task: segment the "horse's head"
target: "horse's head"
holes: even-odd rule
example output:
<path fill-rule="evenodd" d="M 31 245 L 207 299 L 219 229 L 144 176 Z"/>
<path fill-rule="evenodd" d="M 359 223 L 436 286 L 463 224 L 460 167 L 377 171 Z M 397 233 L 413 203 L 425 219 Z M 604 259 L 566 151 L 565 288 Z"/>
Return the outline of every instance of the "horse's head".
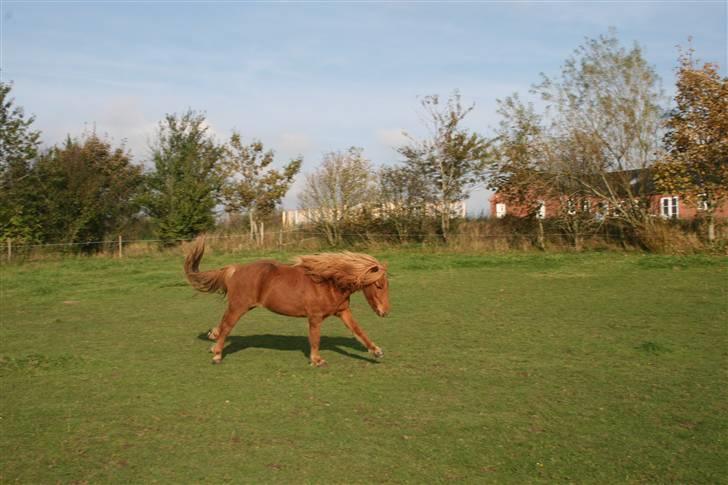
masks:
<path fill-rule="evenodd" d="M 383 317 L 387 315 L 390 311 L 389 292 L 389 285 L 386 270 L 384 267 L 376 265 L 369 269 L 369 273 L 381 273 L 381 276 L 372 283 L 362 287 L 362 290 L 368 303 L 378 316 Z"/>

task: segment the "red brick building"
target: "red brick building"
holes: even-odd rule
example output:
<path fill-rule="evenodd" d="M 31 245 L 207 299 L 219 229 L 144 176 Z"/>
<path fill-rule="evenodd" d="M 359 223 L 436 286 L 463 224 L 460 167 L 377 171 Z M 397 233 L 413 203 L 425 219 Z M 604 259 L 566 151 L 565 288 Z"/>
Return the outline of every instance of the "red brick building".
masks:
<path fill-rule="evenodd" d="M 525 217 L 536 208 L 536 217 L 543 218 L 553 217 L 563 212 L 572 212 L 578 210 L 592 212 L 595 217 L 602 217 L 610 213 L 610 208 L 603 200 L 588 196 L 580 198 L 576 201 L 565 195 L 559 196 L 547 196 L 534 193 L 524 203 L 514 203 L 497 192 L 490 198 L 490 211 L 491 217 L 501 218 L 506 216 Z M 633 170 L 628 172 L 614 173 L 614 178 L 623 177 L 627 183 L 631 183 L 633 195 L 643 200 L 647 197 L 649 201 L 650 213 L 656 217 L 661 217 L 667 219 L 693 219 L 699 216 L 706 208 L 702 205 L 689 204 L 676 194 L 660 193 L 656 190 L 649 172 L 642 170 Z M 728 219 L 728 199 L 716 209 L 714 214 L 717 219 Z M 623 200 L 630 200 L 627 196 Z"/>

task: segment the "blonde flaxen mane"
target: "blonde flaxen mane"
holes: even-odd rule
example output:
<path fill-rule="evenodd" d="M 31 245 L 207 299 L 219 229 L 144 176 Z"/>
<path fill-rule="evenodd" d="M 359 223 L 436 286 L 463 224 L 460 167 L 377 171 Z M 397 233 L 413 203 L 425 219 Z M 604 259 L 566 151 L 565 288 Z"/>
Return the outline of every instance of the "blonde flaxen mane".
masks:
<path fill-rule="evenodd" d="M 340 288 L 355 291 L 376 282 L 386 274 L 386 266 L 381 263 L 370 255 L 345 251 L 340 253 L 327 253 L 299 256 L 294 259 L 294 265 L 304 268 L 305 272 L 316 281 L 330 280 Z"/>

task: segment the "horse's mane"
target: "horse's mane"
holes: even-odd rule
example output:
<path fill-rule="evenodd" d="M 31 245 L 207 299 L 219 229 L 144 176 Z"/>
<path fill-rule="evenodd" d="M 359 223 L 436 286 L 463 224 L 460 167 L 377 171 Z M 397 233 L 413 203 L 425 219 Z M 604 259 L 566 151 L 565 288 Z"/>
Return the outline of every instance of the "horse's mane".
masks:
<path fill-rule="evenodd" d="M 294 260 L 294 266 L 302 267 L 308 275 L 318 282 L 328 280 L 332 281 L 335 285 L 344 290 L 355 291 L 374 283 L 384 276 L 386 271 L 386 266 L 381 263 L 370 255 L 345 251 L 340 253 L 322 253 L 314 255 L 297 256 Z"/>

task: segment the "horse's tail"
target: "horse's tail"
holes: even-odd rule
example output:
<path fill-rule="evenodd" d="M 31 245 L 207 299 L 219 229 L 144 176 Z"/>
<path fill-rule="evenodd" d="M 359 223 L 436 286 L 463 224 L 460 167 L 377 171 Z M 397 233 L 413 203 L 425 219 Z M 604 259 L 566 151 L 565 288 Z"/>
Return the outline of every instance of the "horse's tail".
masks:
<path fill-rule="evenodd" d="M 199 272 L 199 264 L 204 253 L 205 243 L 205 236 L 201 235 L 194 241 L 185 258 L 184 267 L 185 274 L 188 281 L 192 287 L 199 291 L 208 293 L 217 292 L 227 294 L 227 286 L 225 280 L 226 270 L 222 269 Z"/>

